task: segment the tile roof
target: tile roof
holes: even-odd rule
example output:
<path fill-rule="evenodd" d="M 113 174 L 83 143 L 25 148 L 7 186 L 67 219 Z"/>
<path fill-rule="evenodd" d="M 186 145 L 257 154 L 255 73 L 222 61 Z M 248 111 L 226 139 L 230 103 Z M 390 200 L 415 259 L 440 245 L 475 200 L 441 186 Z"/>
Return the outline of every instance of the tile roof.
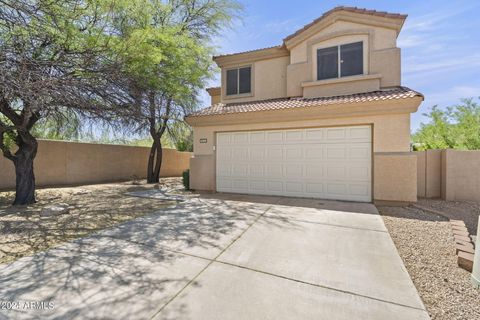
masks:
<path fill-rule="evenodd" d="M 329 15 L 335 12 L 340 11 L 347 11 L 349 12 L 365 14 L 377 16 L 389 18 L 393 18 L 406 19 L 407 15 L 395 13 L 391 13 L 382 11 L 370 10 L 361 8 L 353 7 L 342 6 L 338 6 L 326 12 L 321 16 L 303 27 L 292 34 L 283 39 L 283 43 L 280 45 L 257 49 L 234 53 L 218 55 L 213 57 L 214 60 L 225 57 L 233 56 L 250 53 L 268 50 L 273 49 L 280 49 L 285 46 L 285 42 L 298 35 L 304 31 L 308 29 Z"/>
<path fill-rule="evenodd" d="M 283 47 L 283 43 L 282 45 L 279 45 L 268 47 L 256 49 L 245 51 L 233 53 L 228 54 L 224 54 L 216 56 L 213 57 L 214 60 L 218 58 L 226 57 L 231 56 L 243 54 L 266 50 L 273 49 L 280 49 Z"/>
<path fill-rule="evenodd" d="M 422 94 L 406 87 L 396 87 L 389 89 L 370 92 L 337 96 L 313 98 L 304 98 L 300 97 L 272 99 L 255 101 L 242 103 L 216 104 L 212 106 L 195 112 L 188 115 L 188 117 L 197 117 L 219 115 L 264 111 L 268 111 L 297 108 L 317 107 L 329 105 L 355 103 L 404 99 L 419 97 L 424 98 Z"/>
<path fill-rule="evenodd" d="M 403 14 L 394 13 L 390 13 L 383 11 L 370 10 L 361 8 L 354 7 L 338 6 L 326 12 L 321 16 L 285 38 L 284 37 L 284 42 L 289 40 L 293 38 L 314 25 L 327 16 L 335 12 L 340 11 L 346 11 L 356 13 L 366 14 L 383 17 L 389 18 L 393 18 L 406 19 L 407 15 Z"/>

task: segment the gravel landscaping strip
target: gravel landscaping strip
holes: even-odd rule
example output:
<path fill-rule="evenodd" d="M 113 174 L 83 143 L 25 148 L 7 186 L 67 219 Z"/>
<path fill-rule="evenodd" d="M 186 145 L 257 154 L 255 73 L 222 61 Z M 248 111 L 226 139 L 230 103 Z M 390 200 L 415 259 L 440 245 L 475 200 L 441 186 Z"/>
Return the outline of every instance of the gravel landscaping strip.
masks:
<path fill-rule="evenodd" d="M 41 188 L 36 191 L 38 203 L 28 206 L 10 206 L 14 196 L 14 192 L 0 192 L 0 263 L 7 263 L 24 256 L 30 255 L 64 243 L 145 215 L 154 213 L 177 203 L 177 199 L 189 196 L 195 196 L 194 192 L 184 191 L 180 178 L 162 178 L 160 183 L 156 185 L 150 185 L 142 181 L 115 183 L 74 187 L 52 188 Z M 148 198 L 130 196 L 134 193 L 167 194 L 168 196 Z M 171 191 L 183 196 L 170 195 Z"/>
<path fill-rule="evenodd" d="M 446 217 L 450 219 L 460 220 L 464 221 L 470 234 L 472 235 L 476 235 L 477 231 L 478 218 L 480 214 L 480 203 L 469 201 L 446 201 L 438 199 L 422 199 L 418 201 L 418 205 L 431 208 L 440 211 Z"/>
<path fill-rule="evenodd" d="M 437 320 L 473 320 L 480 319 L 480 291 L 472 287 L 470 280 L 470 273 L 458 267 L 454 240 L 450 225 L 447 218 L 410 207 L 387 207 L 377 206 L 380 212 L 402 259 L 432 319 Z"/>

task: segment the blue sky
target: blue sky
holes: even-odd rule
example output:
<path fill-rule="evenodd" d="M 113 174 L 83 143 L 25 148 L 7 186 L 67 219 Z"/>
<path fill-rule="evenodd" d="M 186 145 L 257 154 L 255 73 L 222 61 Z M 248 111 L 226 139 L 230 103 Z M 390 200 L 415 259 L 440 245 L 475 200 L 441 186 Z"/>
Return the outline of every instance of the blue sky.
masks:
<path fill-rule="evenodd" d="M 242 20 L 237 22 L 219 38 L 215 39 L 218 53 L 231 53 L 272 46 L 281 44 L 283 38 L 319 16 L 324 12 L 338 5 L 353 6 L 409 15 L 396 44 L 402 49 L 402 84 L 423 93 L 425 100 L 416 114 L 412 115 L 412 131 L 416 130 L 421 122 L 428 121 L 422 114 L 436 104 L 442 107 L 458 103 L 460 98 L 480 96 L 480 19 L 478 15 L 480 11 L 480 1 L 342 1 L 309 1 L 305 0 L 285 1 L 276 1 L 242 0 L 245 7 Z M 209 102 L 208 95 L 202 95 L 202 106 L 207 106 Z M 219 85 L 214 80 L 211 85 Z"/>

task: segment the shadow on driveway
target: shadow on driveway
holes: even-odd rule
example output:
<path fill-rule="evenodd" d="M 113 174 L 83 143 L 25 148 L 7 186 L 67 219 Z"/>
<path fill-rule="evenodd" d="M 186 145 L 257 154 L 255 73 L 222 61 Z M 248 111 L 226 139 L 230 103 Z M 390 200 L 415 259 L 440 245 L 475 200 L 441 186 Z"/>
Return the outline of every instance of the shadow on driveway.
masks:
<path fill-rule="evenodd" d="M 269 205 L 200 198 L 189 200 L 174 207 L 166 208 L 153 214 L 133 220 L 118 226 L 29 257 L 25 257 L 7 265 L 0 265 L 0 301 L 21 302 L 18 310 L 0 310 L 0 319 L 69 319 L 73 318 L 90 319 L 141 319 L 148 318 L 200 273 L 203 269 L 251 224 L 268 209 Z M 51 310 L 25 309 L 24 301 L 53 302 L 55 307 Z"/>

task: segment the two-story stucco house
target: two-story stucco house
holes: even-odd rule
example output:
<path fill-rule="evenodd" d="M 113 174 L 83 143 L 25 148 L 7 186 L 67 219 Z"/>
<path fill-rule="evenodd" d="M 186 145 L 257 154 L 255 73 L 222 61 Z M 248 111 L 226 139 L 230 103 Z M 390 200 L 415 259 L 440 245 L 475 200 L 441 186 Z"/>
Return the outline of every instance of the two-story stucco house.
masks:
<path fill-rule="evenodd" d="M 252 194 L 289 196 L 357 201 L 416 201 L 416 158 L 410 154 L 410 114 L 416 112 L 423 99 L 422 94 L 403 86 L 401 82 L 401 52 L 397 45 L 397 38 L 406 19 L 406 15 L 347 7 L 337 7 L 285 38 L 280 46 L 239 53 L 217 56 L 213 59 L 221 69 L 221 87 L 207 89 L 211 96 L 212 106 L 187 116 L 186 120 L 194 129 L 194 156 L 191 160 L 191 188 L 199 190 Z"/>

